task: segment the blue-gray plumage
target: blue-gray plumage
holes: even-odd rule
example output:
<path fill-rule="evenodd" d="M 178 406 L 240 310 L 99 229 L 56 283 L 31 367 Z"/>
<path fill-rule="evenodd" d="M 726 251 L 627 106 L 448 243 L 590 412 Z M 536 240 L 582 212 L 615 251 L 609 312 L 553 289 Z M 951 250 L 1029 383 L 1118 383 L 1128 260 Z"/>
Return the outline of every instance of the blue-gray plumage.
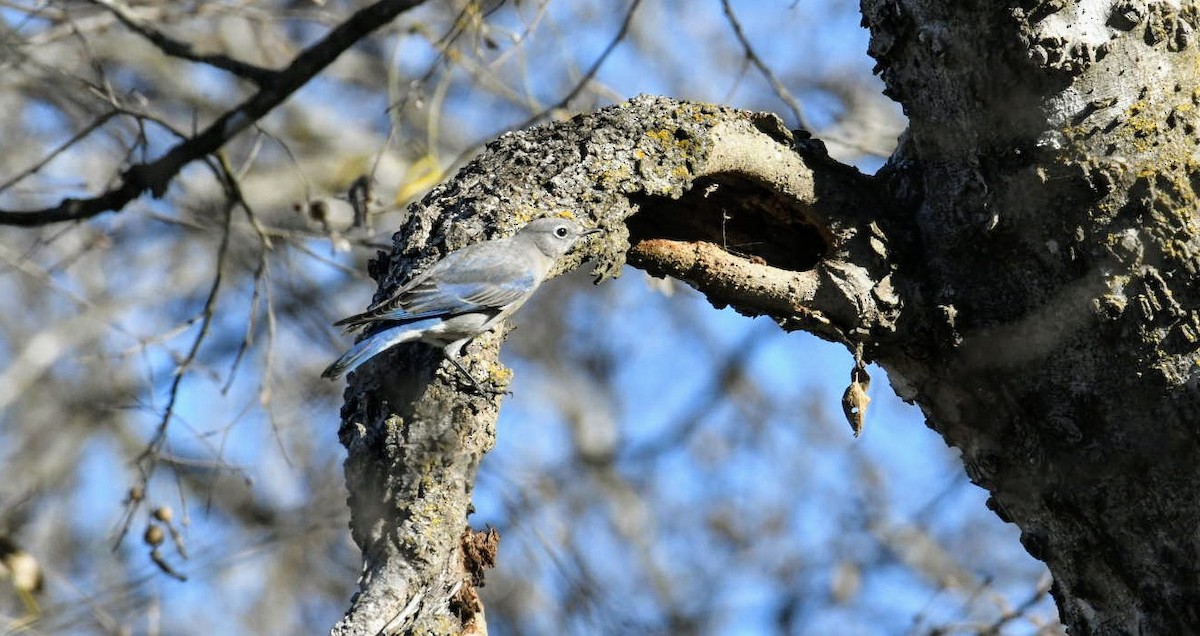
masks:
<path fill-rule="evenodd" d="M 360 341 L 322 372 L 323 377 L 337 379 L 383 351 L 401 343 L 418 341 L 442 347 L 448 359 L 479 389 L 477 384 L 456 359 L 461 349 L 469 340 L 502 322 L 522 305 L 543 281 L 557 258 L 567 253 L 581 237 L 601 231 L 597 229 L 583 229 L 576 221 L 560 218 L 542 218 L 528 223 L 511 237 L 477 243 L 452 252 L 388 297 L 365 312 L 336 322 L 350 331 L 382 324 L 390 325 Z"/>

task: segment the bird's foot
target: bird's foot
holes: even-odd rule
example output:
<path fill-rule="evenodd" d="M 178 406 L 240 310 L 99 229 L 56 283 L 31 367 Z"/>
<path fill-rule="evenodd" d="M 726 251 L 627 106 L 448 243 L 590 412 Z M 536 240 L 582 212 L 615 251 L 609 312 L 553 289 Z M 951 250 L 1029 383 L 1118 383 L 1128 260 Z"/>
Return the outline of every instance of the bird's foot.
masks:
<path fill-rule="evenodd" d="M 453 357 L 446 358 L 451 362 L 462 376 L 465 377 L 478 394 L 486 397 L 503 396 L 512 396 L 512 391 L 498 389 L 493 386 L 484 387 L 470 372 Z"/>

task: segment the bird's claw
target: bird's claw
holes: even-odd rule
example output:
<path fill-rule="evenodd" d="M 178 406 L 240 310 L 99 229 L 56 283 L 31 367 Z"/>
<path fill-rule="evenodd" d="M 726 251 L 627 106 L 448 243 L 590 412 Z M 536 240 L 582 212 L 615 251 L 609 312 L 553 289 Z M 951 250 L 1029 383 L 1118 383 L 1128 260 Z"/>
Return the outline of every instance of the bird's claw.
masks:
<path fill-rule="evenodd" d="M 490 386 L 486 388 L 463 366 L 453 357 L 446 357 L 455 367 L 462 376 L 465 377 L 478 394 L 486 397 L 503 396 L 511 396 L 513 392 L 506 390 L 500 390 Z"/>

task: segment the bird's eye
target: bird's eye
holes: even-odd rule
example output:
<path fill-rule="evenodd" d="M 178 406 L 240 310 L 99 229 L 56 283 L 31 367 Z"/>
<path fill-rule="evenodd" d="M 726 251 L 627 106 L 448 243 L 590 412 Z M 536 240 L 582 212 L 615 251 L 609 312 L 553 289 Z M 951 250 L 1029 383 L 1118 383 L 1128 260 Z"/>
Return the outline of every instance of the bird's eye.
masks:
<path fill-rule="evenodd" d="M 568 234 L 568 229 L 564 227 L 560 227 L 555 230 L 555 235 L 560 238 L 566 238 Z"/>

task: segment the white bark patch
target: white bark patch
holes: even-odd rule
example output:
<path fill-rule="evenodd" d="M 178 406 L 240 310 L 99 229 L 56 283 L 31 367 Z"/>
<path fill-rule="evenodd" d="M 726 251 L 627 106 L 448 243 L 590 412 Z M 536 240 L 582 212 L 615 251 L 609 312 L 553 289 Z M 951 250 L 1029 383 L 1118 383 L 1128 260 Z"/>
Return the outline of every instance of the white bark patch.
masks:
<path fill-rule="evenodd" d="M 1115 0 L 1082 0 L 1050 15 L 1036 24 L 1033 28 L 1039 40 L 1061 38 L 1071 44 L 1085 43 L 1096 47 L 1109 41 L 1113 30 L 1107 23 L 1115 4 Z"/>

